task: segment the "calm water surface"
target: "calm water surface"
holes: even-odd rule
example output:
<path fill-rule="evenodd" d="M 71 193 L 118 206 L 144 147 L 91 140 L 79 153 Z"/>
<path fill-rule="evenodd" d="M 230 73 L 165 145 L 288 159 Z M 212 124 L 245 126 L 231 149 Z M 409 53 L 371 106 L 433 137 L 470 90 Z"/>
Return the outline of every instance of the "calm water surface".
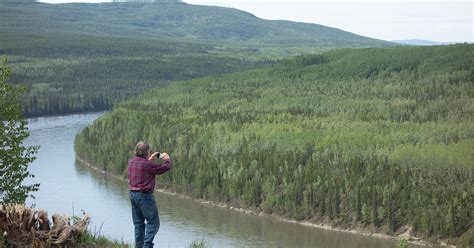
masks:
<path fill-rule="evenodd" d="M 40 145 L 37 158 L 29 168 L 36 177 L 28 182 L 41 182 L 39 191 L 35 193 L 36 199 L 27 199 L 27 205 L 35 204 L 37 208 L 45 209 L 50 213 L 61 213 L 81 215 L 81 210 L 85 210 L 93 219 L 89 229 L 118 240 L 133 243 L 133 226 L 131 216 L 131 207 L 129 202 L 127 182 L 107 177 L 75 160 L 74 143 L 74 136 L 103 113 L 94 113 L 29 119 L 30 136 L 25 145 Z M 162 225 L 154 242 L 160 247 L 187 247 L 190 243 L 204 239 L 209 246 L 214 247 L 369 247 L 395 247 L 394 243 L 387 240 L 347 233 L 324 230 L 281 221 L 266 217 L 259 217 L 225 209 L 199 204 L 194 201 L 159 193 L 155 193 Z"/>

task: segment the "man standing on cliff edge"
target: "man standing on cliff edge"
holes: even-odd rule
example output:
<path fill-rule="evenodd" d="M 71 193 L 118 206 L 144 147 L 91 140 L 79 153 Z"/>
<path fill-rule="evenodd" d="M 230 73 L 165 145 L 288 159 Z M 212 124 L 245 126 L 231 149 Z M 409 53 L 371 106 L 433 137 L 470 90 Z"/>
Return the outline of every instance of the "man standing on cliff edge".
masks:
<path fill-rule="evenodd" d="M 161 153 L 157 152 L 151 153 L 149 144 L 145 142 L 141 141 L 135 146 L 135 157 L 131 158 L 128 163 L 128 175 L 130 191 L 130 197 L 132 208 L 132 216 L 134 225 L 135 243 L 137 248 L 153 247 L 153 240 L 159 229 L 160 223 L 158 212 L 153 193 L 155 186 L 155 176 L 163 174 L 171 169 L 171 162 L 168 153 Z M 164 162 L 160 164 L 153 161 L 159 156 Z"/>

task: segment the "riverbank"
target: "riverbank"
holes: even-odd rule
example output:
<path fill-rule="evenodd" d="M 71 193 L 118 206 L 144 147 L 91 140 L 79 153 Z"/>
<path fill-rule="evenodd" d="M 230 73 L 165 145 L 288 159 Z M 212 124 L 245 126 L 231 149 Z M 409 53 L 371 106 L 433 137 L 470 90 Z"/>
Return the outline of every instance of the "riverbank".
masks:
<path fill-rule="evenodd" d="M 406 227 L 395 236 L 385 234 L 367 229 L 368 228 L 354 227 L 346 227 L 334 226 L 319 219 L 315 219 L 302 221 L 299 221 L 275 214 L 266 214 L 261 211 L 237 207 L 227 203 L 216 202 L 200 199 L 195 199 L 188 195 L 181 194 L 171 190 L 157 189 L 158 192 L 178 197 L 184 199 L 191 200 L 200 204 L 228 209 L 247 214 L 271 218 L 286 222 L 327 230 L 349 233 L 390 240 L 397 242 L 402 239 L 406 239 L 411 244 L 426 246 L 431 246 L 436 245 L 452 247 L 447 245 L 441 241 L 436 244 L 410 235 L 411 227 Z M 82 158 L 76 157 L 77 160 L 87 166 L 108 176 L 121 180 L 126 180 L 126 179 L 106 171 L 100 169 Z"/>

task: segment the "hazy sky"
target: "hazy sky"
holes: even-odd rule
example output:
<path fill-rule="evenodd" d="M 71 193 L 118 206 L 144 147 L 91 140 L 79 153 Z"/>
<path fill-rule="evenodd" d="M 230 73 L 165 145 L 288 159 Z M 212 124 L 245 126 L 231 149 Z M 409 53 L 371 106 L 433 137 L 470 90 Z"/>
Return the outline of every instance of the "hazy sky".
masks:
<path fill-rule="evenodd" d="M 401 0 L 397 1 L 391 0 L 366 1 L 346 0 L 249 0 L 184 0 L 185 3 L 231 7 L 243 10 L 265 19 L 279 19 L 321 24 L 370 37 L 387 40 L 412 39 L 423 39 L 435 41 L 441 41 L 474 42 L 473 18 L 474 6 L 471 0 L 443 0 L 411 0 Z M 40 0 L 44 2 L 56 3 L 69 2 L 108 2 L 97 0 Z"/>

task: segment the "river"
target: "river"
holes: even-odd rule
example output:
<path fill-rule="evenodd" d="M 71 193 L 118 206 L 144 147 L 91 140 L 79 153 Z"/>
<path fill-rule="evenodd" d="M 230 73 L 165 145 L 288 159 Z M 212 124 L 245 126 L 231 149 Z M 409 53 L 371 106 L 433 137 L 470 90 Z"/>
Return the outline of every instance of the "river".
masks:
<path fill-rule="evenodd" d="M 129 202 L 127 182 L 109 177 L 86 166 L 75 159 L 74 144 L 74 136 L 103 113 L 91 113 L 29 119 L 30 137 L 26 140 L 25 145 L 36 145 L 40 146 L 37 158 L 28 169 L 36 177 L 27 181 L 41 183 L 39 191 L 34 193 L 36 199 L 28 198 L 27 204 L 51 213 L 62 213 L 81 216 L 81 210 L 85 210 L 92 218 L 90 231 L 133 244 L 133 226 L 131 216 L 131 207 Z M 201 204 L 195 201 L 157 192 L 155 196 L 157 201 L 161 223 L 160 229 L 154 241 L 160 247 L 186 247 L 194 241 L 204 240 L 210 247 L 369 247 L 395 247 L 394 241 L 350 233 L 326 230 L 287 222 L 268 217 L 264 217 L 246 214 L 237 211 Z"/>

